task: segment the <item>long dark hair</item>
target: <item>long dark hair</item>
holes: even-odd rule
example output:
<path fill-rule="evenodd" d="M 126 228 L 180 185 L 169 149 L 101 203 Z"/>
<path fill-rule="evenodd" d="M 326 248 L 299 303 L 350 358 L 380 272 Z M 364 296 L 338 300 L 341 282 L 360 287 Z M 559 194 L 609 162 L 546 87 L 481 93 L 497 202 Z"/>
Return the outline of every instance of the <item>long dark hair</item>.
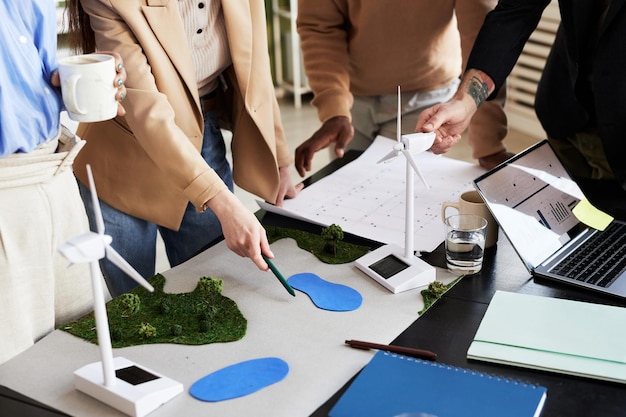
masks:
<path fill-rule="evenodd" d="M 66 7 L 68 19 L 68 38 L 70 49 L 77 53 L 91 53 L 96 51 L 95 35 L 90 24 L 89 16 L 84 10 L 79 0 L 66 0 Z"/>

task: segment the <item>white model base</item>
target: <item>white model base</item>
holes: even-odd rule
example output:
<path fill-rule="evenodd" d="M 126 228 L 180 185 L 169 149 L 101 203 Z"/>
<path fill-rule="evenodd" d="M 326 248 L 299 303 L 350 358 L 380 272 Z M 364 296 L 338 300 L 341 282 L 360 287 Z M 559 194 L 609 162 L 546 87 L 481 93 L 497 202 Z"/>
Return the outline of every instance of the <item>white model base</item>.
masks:
<path fill-rule="evenodd" d="M 389 244 L 381 247 L 367 254 L 356 260 L 356 266 L 387 289 L 394 293 L 397 293 L 428 285 L 436 279 L 436 269 L 424 261 L 416 257 L 408 259 L 404 256 L 403 249 L 395 245 Z"/>
<path fill-rule="evenodd" d="M 136 417 L 143 417 L 183 392 L 183 385 L 175 381 L 121 357 L 115 357 L 113 361 L 116 374 L 115 383 L 109 387 L 104 385 L 102 362 L 96 362 L 86 365 L 74 372 L 75 388 L 93 397 L 106 404 L 111 406 L 128 415 Z M 120 371 L 130 373 L 130 378 L 124 376 L 126 380 L 120 378 Z M 137 374 L 138 381 L 127 382 L 128 379 L 133 379 L 133 373 Z M 151 379 L 142 383 L 142 379 Z M 146 374 L 150 377 L 145 378 Z"/>

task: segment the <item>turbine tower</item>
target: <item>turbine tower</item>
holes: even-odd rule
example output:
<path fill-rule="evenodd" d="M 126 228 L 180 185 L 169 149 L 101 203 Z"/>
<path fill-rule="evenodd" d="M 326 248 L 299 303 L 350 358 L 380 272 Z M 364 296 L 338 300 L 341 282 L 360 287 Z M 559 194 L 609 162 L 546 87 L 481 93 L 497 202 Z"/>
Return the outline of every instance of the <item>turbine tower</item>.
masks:
<path fill-rule="evenodd" d="M 137 417 L 144 416 L 182 392 L 183 388 L 182 384 L 149 370 L 121 357 L 114 358 L 113 355 L 99 260 L 105 257 L 136 281 L 151 292 L 155 289 L 117 252 L 111 246 L 112 238 L 104 233 L 104 223 L 90 165 L 86 166 L 96 222 L 97 233 L 90 231 L 71 239 L 58 247 L 58 251 L 72 264 L 79 263 L 89 263 L 91 275 L 97 336 L 102 360 L 85 366 L 74 372 L 76 388 L 129 415 Z"/>
<path fill-rule="evenodd" d="M 429 149 L 433 144 L 435 137 L 435 133 L 415 133 L 407 135 L 401 135 L 401 99 L 400 86 L 398 86 L 397 94 L 398 98 L 397 109 L 397 125 L 396 142 L 392 150 L 377 162 L 379 163 L 391 161 L 400 155 L 404 156 L 406 160 L 405 223 L 405 244 L 404 250 L 393 244 L 387 244 L 363 256 L 356 261 L 356 266 L 386 288 L 395 293 L 426 285 L 436 279 L 436 269 L 414 255 L 414 204 L 415 186 L 414 177 L 416 173 L 428 190 L 429 187 L 413 156 L 414 153 L 420 153 Z"/>

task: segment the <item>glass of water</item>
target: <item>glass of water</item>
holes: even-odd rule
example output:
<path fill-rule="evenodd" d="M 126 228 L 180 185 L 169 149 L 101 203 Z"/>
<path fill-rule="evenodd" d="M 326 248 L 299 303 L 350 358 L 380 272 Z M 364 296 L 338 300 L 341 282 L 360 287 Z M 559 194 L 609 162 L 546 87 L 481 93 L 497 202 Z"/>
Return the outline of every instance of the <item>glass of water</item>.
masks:
<path fill-rule="evenodd" d="M 459 214 L 450 216 L 445 219 L 445 229 L 446 233 L 445 244 L 446 259 L 448 269 L 455 273 L 466 275 L 474 274 L 480 271 L 482 267 L 487 221 L 482 217 L 470 214 Z"/>

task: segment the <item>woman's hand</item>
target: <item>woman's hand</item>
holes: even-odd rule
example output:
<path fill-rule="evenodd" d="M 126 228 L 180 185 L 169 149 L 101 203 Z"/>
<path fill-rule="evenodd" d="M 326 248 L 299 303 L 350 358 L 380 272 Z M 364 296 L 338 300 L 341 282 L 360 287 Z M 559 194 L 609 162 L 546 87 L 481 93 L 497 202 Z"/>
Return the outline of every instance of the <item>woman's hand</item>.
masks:
<path fill-rule="evenodd" d="M 208 207 L 215 213 L 219 220 L 222 227 L 222 231 L 228 248 L 233 252 L 241 256 L 250 258 L 255 265 L 260 269 L 264 271 L 268 269 L 268 265 L 260 254 L 263 253 L 270 258 L 274 256 L 270 249 L 265 230 L 253 213 L 244 206 L 241 202 L 233 193 L 228 190 L 223 190 L 207 202 Z"/>
<path fill-rule="evenodd" d="M 96 53 L 112 55 L 115 59 L 115 63 L 116 75 L 113 81 L 113 83 L 117 90 L 116 93 L 116 99 L 118 103 L 118 109 L 117 116 L 124 116 L 126 112 L 121 103 L 125 98 L 127 93 L 125 85 L 126 73 L 121 56 L 118 53 L 106 51 L 107 52 L 98 52 Z M 51 84 L 55 87 L 61 88 L 60 78 L 58 70 L 54 70 L 51 76 Z"/>
<path fill-rule="evenodd" d="M 125 99 L 127 91 L 125 85 L 126 73 L 122 58 L 117 52 L 109 51 L 100 51 L 96 53 L 112 55 L 115 59 L 116 76 L 113 84 L 117 87 L 116 98 L 118 102 L 118 116 L 124 116 L 126 112 L 121 103 Z"/>
<path fill-rule="evenodd" d="M 291 177 L 289 170 L 289 167 L 279 167 L 280 180 L 280 184 L 279 191 L 276 201 L 274 203 L 277 207 L 282 207 L 284 199 L 288 199 L 295 198 L 300 191 L 304 188 L 304 183 L 299 183 L 294 186 Z"/>

